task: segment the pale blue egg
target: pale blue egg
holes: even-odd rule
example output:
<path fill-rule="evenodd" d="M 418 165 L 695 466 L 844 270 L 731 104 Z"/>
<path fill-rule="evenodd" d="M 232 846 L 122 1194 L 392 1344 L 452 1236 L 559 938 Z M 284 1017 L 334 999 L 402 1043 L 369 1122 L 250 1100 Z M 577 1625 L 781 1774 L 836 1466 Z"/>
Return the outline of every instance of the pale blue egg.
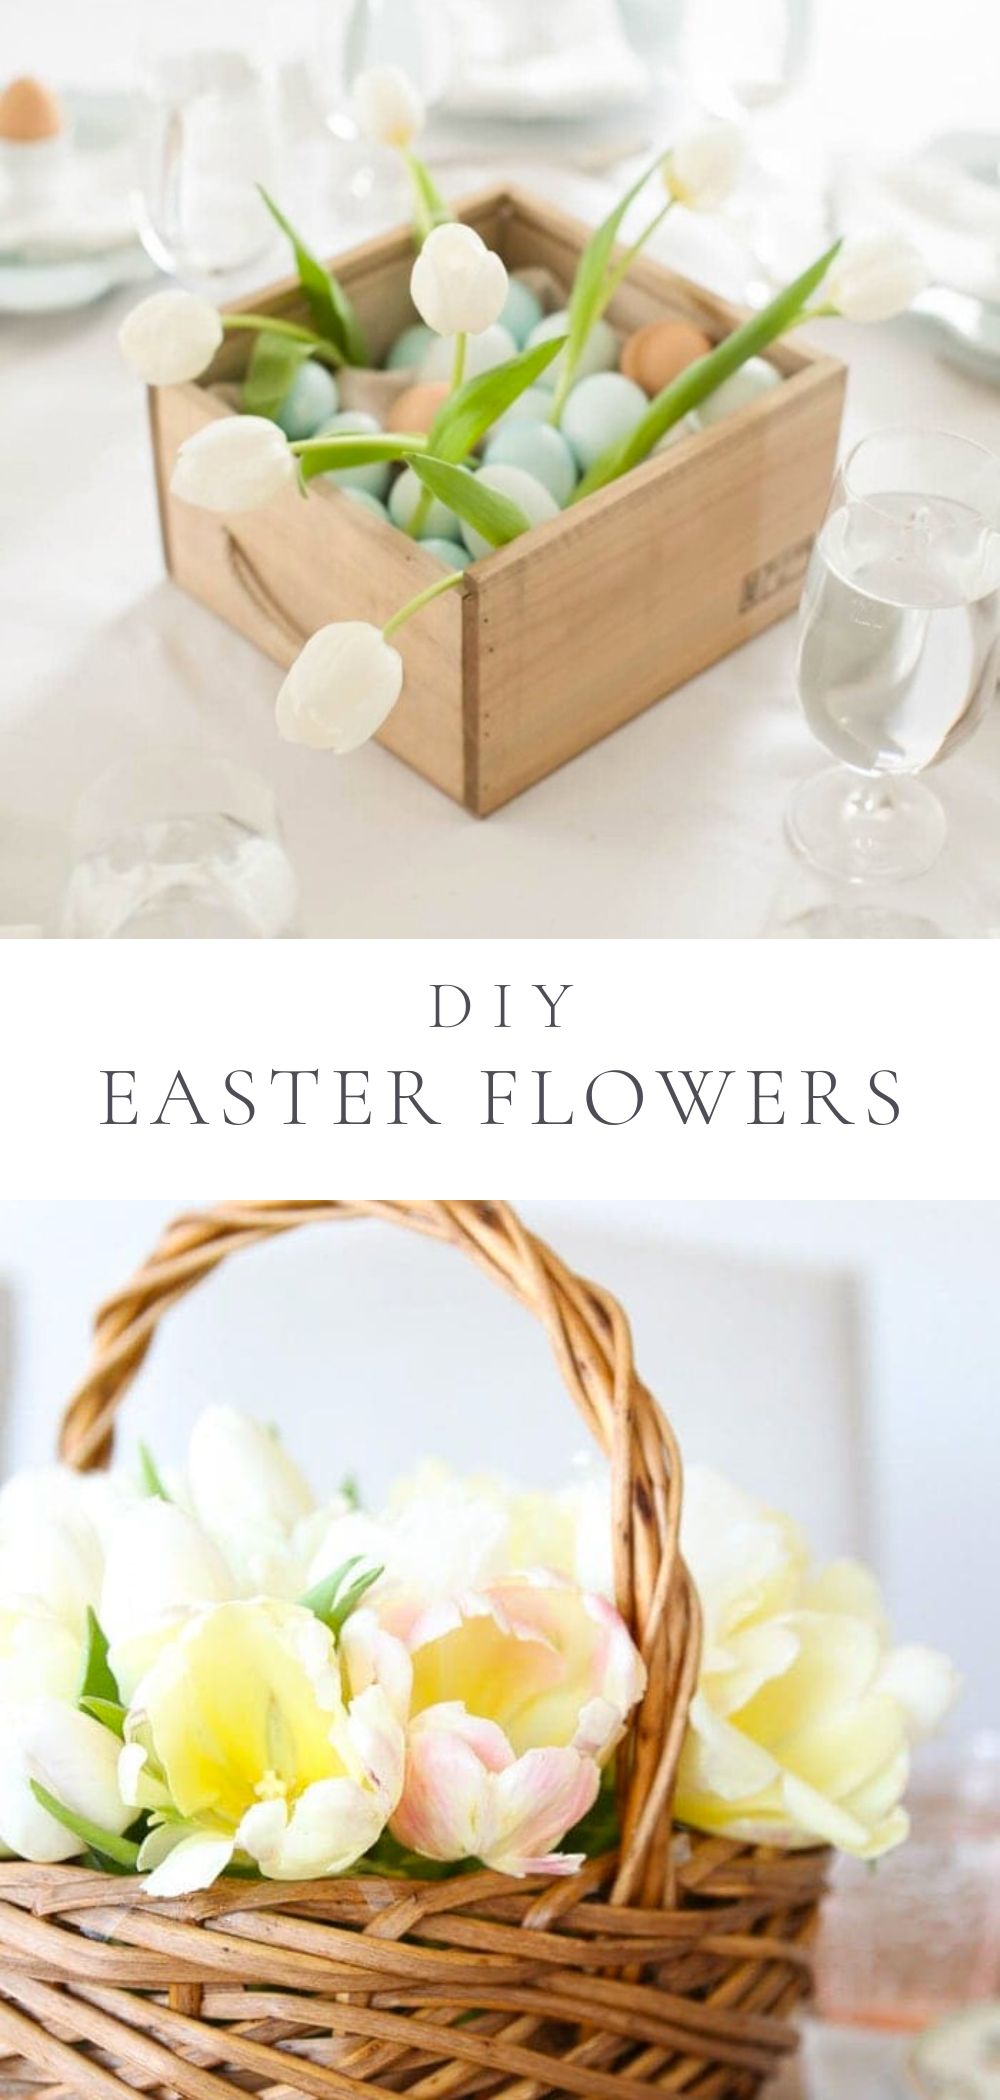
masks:
<path fill-rule="evenodd" d="M 418 368 L 435 339 L 434 332 L 426 324 L 417 322 L 406 328 L 394 342 L 385 360 L 385 369 L 392 370 Z"/>
<path fill-rule="evenodd" d="M 390 519 L 401 529 L 407 530 L 417 504 L 424 492 L 423 485 L 411 468 L 406 468 L 393 485 L 388 502 Z M 446 540 L 459 538 L 459 525 L 455 514 L 436 498 L 433 498 L 419 536 Z"/>
<path fill-rule="evenodd" d="M 559 515 L 558 506 L 551 494 L 536 478 L 518 466 L 499 463 L 484 466 L 477 471 L 477 478 L 490 488 L 517 504 L 532 525 L 541 524 Z M 467 523 L 463 522 L 460 528 L 462 538 L 475 560 L 493 551 L 492 544 Z"/>
<path fill-rule="evenodd" d="M 578 471 L 573 453 L 563 433 L 550 423 L 522 420 L 496 432 L 490 439 L 485 454 L 485 465 L 504 464 L 519 467 L 535 477 L 549 492 L 561 508 L 567 504 L 578 480 Z"/>
<path fill-rule="evenodd" d="M 637 384 L 618 372 L 602 372 L 586 377 L 572 388 L 563 410 L 561 428 L 582 468 L 587 469 L 609 448 L 630 435 L 648 410 L 648 398 Z"/>
<path fill-rule="evenodd" d="M 389 522 L 389 513 L 385 503 L 363 488 L 342 485 L 342 493 L 350 499 L 355 505 L 368 511 L 385 522 Z"/>
<path fill-rule="evenodd" d="M 506 327 L 497 322 L 477 335 L 470 335 L 467 340 L 464 374 L 466 379 L 478 376 L 517 356 L 517 344 Z M 421 381 L 450 379 L 454 363 L 455 347 L 453 338 L 435 336 L 421 362 L 419 376 Z"/>
<path fill-rule="evenodd" d="M 517 277 L 510 277 L 507 300 L 500 316 L 501 323 L 508 329 L 519 349 L 525 346 L 532 331 L 543 318 L 542 303 L 532 289 Z"/>
<path fill-rule="evenodd" d="M 526 389 L 497 420 L 493 428 L 495 432 L 505 429 L 514 423 L 523 421 L 544 422 L 548 420 L 553 404 L 551 390 L 534 384 Z"/>
<path fill-rule="evenodd" d="M 468 549 L 456 540 L 431 536 L 421 539 L 420 544 L 423 550 L 431 554 L 447 567 L 456 570 L 464 570 L 472 560 L 472 556 Z"/>
<path fill-rule="evenodd" d="M 587 339 L 577 367 L 577 380 L 599 372 L 610 371 L 617 367 L 620 349 L 620 338 L 616 330 L 602 316 L 594 325 Z M 568 315 L 564 309 L 549 314 L 532 330 L 528 340 L 528 348 L 568 333 Z M 559 381 L 563 359 L 561 352 L 540 376 L 538 385 L 552 389 Z"/>
<path fill-rule="evenodd" d="M 757 400 L 781 383 L 781 375 L 773 365 L 763 358 L 754 357 L 749 359 L 700 404 L 693 413 L 699 426 L 705 428 L 709 427 Z"/>
<path fill-rule="evenodd" d="M 343 489 L 364 492 L 375 498 L 384 498 L 388 491 L 392 473 L 392 462 L 375 462 L 356 466 L 329 470 L 325 478 Z M 382 427 L 375 416 L 361 410 L 346 410 L 331 418 L 316 435 L 322 437 L 329 435 L 352 433 L 370 435 L 379 433 Z"/>
<path fill-rule="evenodd" d="M 273 418 L 291 441 L 309 439 L 336 411 L 340 402 L 336 379 L 326 367 L 310 359 L 300 367 L 292 384 Z"/>

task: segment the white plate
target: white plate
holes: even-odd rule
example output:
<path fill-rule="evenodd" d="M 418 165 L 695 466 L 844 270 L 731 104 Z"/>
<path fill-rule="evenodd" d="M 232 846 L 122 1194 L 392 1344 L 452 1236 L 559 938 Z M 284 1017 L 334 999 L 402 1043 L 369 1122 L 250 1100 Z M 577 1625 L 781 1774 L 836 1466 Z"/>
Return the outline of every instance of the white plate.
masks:
<path fill-rule="evenodd" d="M 156 273 L 137 239 L 119 238 L 105 248 L 90 247 L 52 259 L 3 259 L 5 240 L 3 212 L 0 207 L 0 314 L 21 315 L 62 312 L 89 305 L 120 285 L 147 280 Z M 134 101 L 130 95 L 79 92 L 66 94 L 63 99 L 72 134 L 72 150 L 82 163 L 81 174 L 84 180 L 100 177 L 110 196 L 127 197 L 132 182 L 131 147 L 134 134 Z M 106 173 L 97 167 L 98 156 L 106 160 Z M 45 234 L 55 244 L 56 229 Z"/>

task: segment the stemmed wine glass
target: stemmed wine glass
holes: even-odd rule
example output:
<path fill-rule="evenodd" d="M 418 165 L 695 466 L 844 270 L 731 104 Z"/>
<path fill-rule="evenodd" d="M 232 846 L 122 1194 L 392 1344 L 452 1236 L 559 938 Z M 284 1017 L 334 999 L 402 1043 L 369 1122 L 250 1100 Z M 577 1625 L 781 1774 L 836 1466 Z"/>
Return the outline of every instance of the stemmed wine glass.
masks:
<path fill-rule="evenodd" d="M 806 780 L 793 795 L 786 818 L 792 844 L 816 867 L 850 882 L 881 881 L 920 874 L 934 863 L 943 845 L 947 825 L 938 799 L 918 776 L 969 737 L 994 695 L 1000 670 L 1000 460 L 972 441 L 945 433 L 889 431 L 862 439 L 841 467 L 807 573 L 800 617 L 797 657 L 797 688 L 810 729 L 839 763 Z"/>

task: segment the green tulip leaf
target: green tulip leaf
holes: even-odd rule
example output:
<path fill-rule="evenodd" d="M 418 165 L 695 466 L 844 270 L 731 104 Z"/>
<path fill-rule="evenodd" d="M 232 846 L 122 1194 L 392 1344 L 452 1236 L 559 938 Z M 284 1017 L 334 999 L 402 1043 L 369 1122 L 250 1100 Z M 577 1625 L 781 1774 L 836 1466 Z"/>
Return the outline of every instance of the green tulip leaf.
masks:
<path fill-rule="evenodd" d="M 427 441 L 421 434 L 399 434 L 384 432 L 368 434 L 346 432 L 297 442 L 294 447 L 304 478 L 308 481 L 320 474 L 339 469 L 376 463 L 409 460 L 416 453 L 425 449 Z"/>
<path fill-rule="evenodd" d="M 132 1840 L 109 1831 L 70 1810 L 46 1789 L 39 1781 L 31 1779 L 31 1791 L 41 1807 L 55 1820 L 81 1840 L 94 1854 L 135 1871 L 140 1847 Z"/>
<path fill-rule="evenodd" d="M 93 1609 L 88 1606 L 86 1616 L 86 1633 L 83 1665 L 77 1703 L 81 1705 L 87 1700 L 97 1698 L 115 1703 L 119 1701 L 119 1688 L 108 1661 L 108 1641 Z"/>
<path fill-rule="evenodd" d="M 530 529 L 530 521 L 517 504 L 490 488 L 465 467 L 447 462 L 431 456 L 415 456 L 411 463 L 415 473 L 429 491 L 494 547 L 505 545 Z"/>
<path fill-rule="evenodd" d="M 291 244 L 299 280 L 319 333 L 333 343 L 346 362 L 360 367 L 369 364 L 368 348 L 354 306 L 336 278 L 309 249 L 267 191 L 259 186 L 262 199 L 275 222 Z"/>
<path fill-rule="evenodd" d="M 466 381 L 441 407 L 432 425 L 428 440 L 429 451 L 437 458 L 454 464 L 463 461 L 498 418 L 534 383 L 553 361 L 567 340 L 564 336 L 541 343 L 483 374 Z"/>
<path fill-rule="evenodd" d="M 609 296 L 608 278 L 614 250 L 623 220 L 628 210 L 662 162 L 662 153 L 641 174 L 590 237 L 580 257 L 568 305 L 568 333 L 565 370 L 570 374 L 575 371 L 591 330 L 603 312 Z"/>
<path fill-rule="evenodd" d="M 172 1499 L 167 1490 L 149 1448 L 144 1442 L 139 1442 L 138 1453 L 141 1483 L 146 1496 L 168 1502 Z"/>
<path fill-rule="evenodd" d="M 243 412 L 274 419 L 285 399 L 301 366 L 311 357 L 312 345 L 269 331 L 263 331 L 255 340 L 242 388 L 241 405 Z"/>
<path fill-rule="evenodd" d="M 302 1607 L 312 1611 L 332 1633 L 335 1638 L 339 1637 L 348 1619 L 366 1593 L 384 1572 L 381 1566 L 365 1568 L 345 1589 L 347 1579 L 361 1564 L 363 1556 L 359 1554 L 349 1558 L 328 1576 L 324 1578 L 299 1600 Z"/>
<path fill-rule="evenodd" d="M 120 1739 L 124 1740 L 124 1731 L 127 1709 L 119 1700 L 99 1697 L 81 1696 L 78 1702 L 80 1710 L 88 1714 Z"/>
<path fill-rule="evenodd" d="M 706 399 L 751 357 L 763 351 L 802 318 L 811 295 L 823 281 L 840 246 L 839 240 L 767 306 L 752 316 L 704 356 L 693 363 L 655 397 L 638 425 L 625 440 L 603 453 L 585 475 L 570 500 L 574 504 L 642 463 L 666 432 Z"/>

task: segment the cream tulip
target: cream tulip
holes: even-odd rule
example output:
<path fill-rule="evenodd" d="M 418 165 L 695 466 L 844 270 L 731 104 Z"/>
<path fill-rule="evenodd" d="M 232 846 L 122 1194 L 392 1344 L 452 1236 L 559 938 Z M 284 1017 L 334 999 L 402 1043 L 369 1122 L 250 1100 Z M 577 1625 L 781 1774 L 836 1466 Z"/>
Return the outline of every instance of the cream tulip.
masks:
<path fill-rule="evenodd" d="M 223 323 L 217 308 L 206 299 L 181 289 L 166 289 L 150 295 L 130 311 L 119 330 L 118 343 L 125 361 L 150 386 L 180 384 L 194 379 L 206 370 L 223 339 Z"/>
<path fill-rule="evenodd" d="M 227 416 L 209 422 L 182 443 L 178 451 L 171 476 L 171 493 L 182 501 L 213 512 L 236 513 L 267 506 L 296 484 L 299 472 L 296 458 L 282 430 L 268 418 L 251 415 Z"/>
<path fill-rule="evenodd" d="M 310 1610 L 266 1598 L 214 1605 L 186 1620 L 136 1690 L 126 1721 L 119 1770 L 121 1789 L 134 1809 L 150 1810 L 154 1824 L 140 1854 L 140 1870 L 153 1869 L 146 1887 L 154 1895 L 172 1896 L 209 1885 L 237 1854 L 253 1862 L 268 1879 L 302 1879 L 343 1872 L 375 1843 L 400 1795 L 403 1774 L 404 1732 L 391 1698 L 380 1681 L 377 1648 L 364 1689 L 352 1694 L 333 1635 Z"/>
<path fill-rule="evenodd" d="M 668 154 L 664 163 L 664 180 L 671 199 L 694 211 L 711 212 L 719 210 L 735 188 L 745 161 L 745 147 L 742 135 L 736 126 L 721 121 L 708 124 L 682 137 Z"/>
<path fill-rule="evenodd" d="M 477 335 L 497 323 L 507 300 L 509 286 L 506 268 L 500 256 L 489 249 L 475 230 L 458 222 L 436 226 L 428 235 L 412 268 L 410 293 L 420 317 L 440 336 Z"/>
<path fill-rule="evenodd" d="M 88 1491 L 90 1485 L 69 1472 L 51 1469 L 25 1472 L 13 1478 L 0 1494 L 0 1597 L 46 1609 L 78 1636 L 82 1635 L 88 1606 L 97 1602 L 105 1557 L 102 1530 L 97 1518 L 109 1523 L 112 1511 L 110 1496 L 102 1507 Z"/>
<path fill-rule="evenodd" d="M 109 1546 L 97 1616 L 109 1643 L 109 1662 L 126 1704 L 168 1640 L 194 1609 L 239 1595 L 240 1583 L 218 1547 L 189 1513 L 174 1504 L 152 1498 L 144 1502 L 117 1526 Z"/>
<path fill-rule="evenodd" d="M 426 113 L 423 101 L 414 83 L 401 67 L 393 65 L 370 67 L 355 78 L 352 98 L 355 116 L 362 134 L 373 143 L 404 150 L 411 146 L 424 127 Z"/>
<path fill-rule="evenodd" d="M 356 749 L 372 737 L 391 712 L 402 691 L 404 675 L 402 658 L 377 627 L 365 621 L 335 622 L 314 632 L 290 669 L 277 695 L 276 716 L 278 731 L 285 740 L 344 755 Z"/>
<path fill-rule="evenodd" d="M 788 1520 L 758 1506 L 714 1475 L 694 1469 L 687 1476 L 682 1548 L 701 1600 L 705 1628 L 701 1672 L 681 1760 L 675 1809 L 682 1822 L 741 1840 L 791 1846 L 830 1844 L 863 1858 L 875 1858 L 903 1840 L 909 1827 L 902 1800 L 908 1778 L 910 1745 L 942 1717 L 955 1694 L 956 1678 L 946 1659 L 929 1650 L 890 1648 L 878 1589 L 865 1570 L 845 1561 L 812 1575 L 803 1536 Z"/>
<path fill-rule="evenodd" d="M 33 1791 L 32 1780 L 42 1785 L 65 1809 L 106 1831 L 121 1835 L 134 1815 L 122 1796 L 117 1777 L 119 1743 L 112 1733 L 64 1698 L 43 1697 L 4 1707 L 0 1717 L 0 1850 L 24 1859 L 44 1863 L 62 1862 L 87 1850 L 87 1841 L 65 1827 L 41 1805 Z"/>
<path fill-rule="evenodd" d="M 822 306 L 853 322 L 874 323 L 890 319 L 909 307 L 928 282 L 926 266 L 916 246 L 904 236 L 878 232 L 846 238 L 835 258 L 821 288 Z"/>
<path fill-rule="evenodd" d="M 205 1409 L 198 1417 L 189 1442 L 186 1473 L 187 1489 L 195 1515 L 205 1533 L 213 1540 L 238 1580 L 248 1589 L 269 1592 L 301 1589 L 293 1550 L 296 1531 L 316 1510 L 315 1496 L 297 1466 L 285 1450 L 277 1433 L 232 1406 L 217 1405 Z M 293 1564 L 291 1582 L 286 1571 L 289 1561 Z"/>
<path fill-rule="evenodd" d="M 645 1685 L 643 1664 L 622 1621 L 606 1600 L 590 1596 L 551 1576 L 510 1577 L 482 1592 L 433 1606 L 410 1629 L 407 1642 L 414 1670 L 404 1791 L 391 1827 L 399 1842 L 431 1858 L 454 1860 L 470 1857 L 509 1875 L 573 1872 L 583 1856 L 555 1849 L 598 1797 L 601 1767 L 610 1756 Z"/>

